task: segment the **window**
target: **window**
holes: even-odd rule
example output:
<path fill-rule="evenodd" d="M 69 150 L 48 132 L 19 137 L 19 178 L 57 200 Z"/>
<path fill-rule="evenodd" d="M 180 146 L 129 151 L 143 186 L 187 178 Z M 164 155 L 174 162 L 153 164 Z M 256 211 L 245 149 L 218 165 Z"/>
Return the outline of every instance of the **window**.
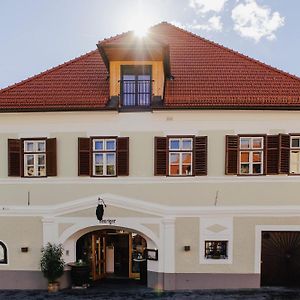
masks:
<path fill-rule="evenodd" d="M 116 176 L 116 140 L 115 138 L 111 139 L 111 138 L 106 139 L 98 138 L 100 139 L 97 138 L 93 139 L 93 176 Z"/>
<path fill-rule="evenodd" d="M 193 165 L 193 137 L 182 137 L 177 138 L 173 138 L 169 138 L 169 175 L 174 176 L 187 176 L 192 175 Z"/>
<path fill-rule="evenodd" d="M 264 141 L 263 137 L 240 137 L 239 142 L 239 159 L 240 157 L 239 173 L 243 175 L 252 175 L 263 174 L 263 167 L 264 145 Z"/>
<path fill-rule="evenodd" d="M 121 89 L 121 93 L 122 105 L 126 107 L 135 107 L 133 106 L 145 107 L 150 106 L 151 102 L 152 87 L 151 72 L 152 67 L 148 65 L 149 66 L 122 66 Z"/>
<path fill-rule="evenodd" d="M 290 173 L 293 174 L 300 174 L 300 137 L 298 136 L 291 136 L 290 145 Z"/>
<path fill-rule="evenodd" d="M 205 241 L 205 258 L 208 259 L 228 259 L 228 241 Z"/>
<path fill-rule="evenodd" d="M 0 241 L 0 264 L 6 264 L 8 263 L 7 254 L 7 249 L 4 243 Z"/>
<path fill-rule="evenodd" d="M 24 176 L 27 177 L 42 177 L 46 176 L 46 141 L 44 140 L 24 140 L 24 145 L 23 143 L 24 151 Z"/>
<path fill-rule="evenodd" d="M 157 137 L 154 138 L 154 176 L 207 176 L 207 163 L 208 151 L 207 147 L 208 141 L 207 136 L 194 136 L 189 135 L 185 136 L 179 136 Z"/>

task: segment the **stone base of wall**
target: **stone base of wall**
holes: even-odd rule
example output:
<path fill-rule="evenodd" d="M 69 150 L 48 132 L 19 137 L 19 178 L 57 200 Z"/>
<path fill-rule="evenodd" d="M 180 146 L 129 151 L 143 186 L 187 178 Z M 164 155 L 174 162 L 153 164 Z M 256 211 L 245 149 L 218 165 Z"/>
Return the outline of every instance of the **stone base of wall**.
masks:
<path fill-rule="evenodd" d="M 170 290 L 197 289 L 230 289 L 253 288 L 260 288 L 260 274 L 243 274 L 209 273 L 177 273 L 173 274 L 152 272 L 153 271 L 148 271 L 148 286 L 155 289 Z"/>
<path fill-rule="evenodd" d="M 34 271 L 12 270 L 0 270 L 0 290 L 7 289 L 35 289 L 46 290 L 48 285 L 47 280 L 43 276 L 42 271 Z M 70 271 L 65 271 L 64 275 L 59 279 L 61 289 L 67 288 L 71 286 L 70 275 Z"/>
<path fill-rule="evenodd" d="M 230 289 L 253 288 L 260 288 L 260 274 L 235 274 L 217 273 L 213 274 L 207 273 L 160 273 L 148 271 L 148 287 L 160 290 L 173 290 L 196 289 Z M 0 272 L 0 289 L 38 289 L 47 290 L 47 281 L 43 276 L 42 272 L 38 271 L 24 271 L 2 270 Z M 67 288 L 71 286 L 70 271 L 65 271 L 64 275 L 59 280 L 61 289 Z"/>

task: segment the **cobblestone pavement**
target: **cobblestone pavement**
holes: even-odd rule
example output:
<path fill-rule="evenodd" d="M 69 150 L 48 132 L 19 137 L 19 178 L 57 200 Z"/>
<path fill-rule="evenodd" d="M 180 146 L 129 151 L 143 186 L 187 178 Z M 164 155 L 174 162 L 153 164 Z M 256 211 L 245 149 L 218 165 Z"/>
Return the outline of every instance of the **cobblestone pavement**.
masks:
<path fill-rule="evenodd" d="M 187 291 L 161 292 L 142 287 L 108 286 L 99 286 L 86 289 L 71 289 L 60 291 L 57 293 L 49 293 L 45 291 L 18 291 L 6 290 L 0 291 L 0 300 L 4 299 L 41 300 L 77 300 L 81 299 L 86 300 L 93 299 L 110 299 L 108 300 L 120 299 L 178 299 L 182 300 L 187 299 L 203 299 L 207 300 L 236 299 L 241 299 L 246 300 L 251 299 L 268 300 L 272 299 L 276 300 L 289 299 L 289 300 L 300 299 L 300 289 L 274 288 L 249 289 L 245 290 L 209 290 Z"/>

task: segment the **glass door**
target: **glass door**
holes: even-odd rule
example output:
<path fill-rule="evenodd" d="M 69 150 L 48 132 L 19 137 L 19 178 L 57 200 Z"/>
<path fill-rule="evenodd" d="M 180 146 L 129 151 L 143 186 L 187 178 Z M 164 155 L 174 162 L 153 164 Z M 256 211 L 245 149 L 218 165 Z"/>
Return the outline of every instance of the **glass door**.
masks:
<path fill-rule="evenodd" d="M 92 247 L 91 246 L 92 254 L 92 274 L 93 280 L 98 280 L 104 277 L 105 276 L 106 252 L 106 240 L 105 235 L 97 233 L 93 233 L 91 237 L 91 241 Z"/>
<path fill-rule="evenodd" d="M 152 88 L 152 78 L 151 74 L 152 70 L 152 66 L 146 65 L 147 66 L 139 65 L 133 66 L 122 66 L 121 73 L 122 73 L 121 78 L 121 97 L 123 106 L 132 107 L 137 107 L 135 106 L 141 107 L 150 106 L 151 102 Z"/>

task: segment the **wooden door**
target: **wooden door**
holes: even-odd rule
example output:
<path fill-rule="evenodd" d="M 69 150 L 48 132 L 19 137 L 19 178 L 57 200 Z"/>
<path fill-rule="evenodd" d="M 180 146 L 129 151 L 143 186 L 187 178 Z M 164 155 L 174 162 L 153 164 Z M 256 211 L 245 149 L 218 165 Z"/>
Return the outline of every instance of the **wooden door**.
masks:
<path fill-rule="evenodd" d="M 98 280 L 104 277 L 105 276 L 105 272 L 106 266 L 105 267 L 106 259 L 106 240 L 105 235 L 97 233 L 93 233 L 91 239 L 93 240 L 91 241 L 92 247 L 92 276 L 93 280 Z"/>
<path fill-rule="evenodd" d="M 300 286 L 300 232 L 292 232 L 294 231 L 287 232 L 271 231 L 262 233 L 262 244 L 261 267 L 261 286 Z"/>

